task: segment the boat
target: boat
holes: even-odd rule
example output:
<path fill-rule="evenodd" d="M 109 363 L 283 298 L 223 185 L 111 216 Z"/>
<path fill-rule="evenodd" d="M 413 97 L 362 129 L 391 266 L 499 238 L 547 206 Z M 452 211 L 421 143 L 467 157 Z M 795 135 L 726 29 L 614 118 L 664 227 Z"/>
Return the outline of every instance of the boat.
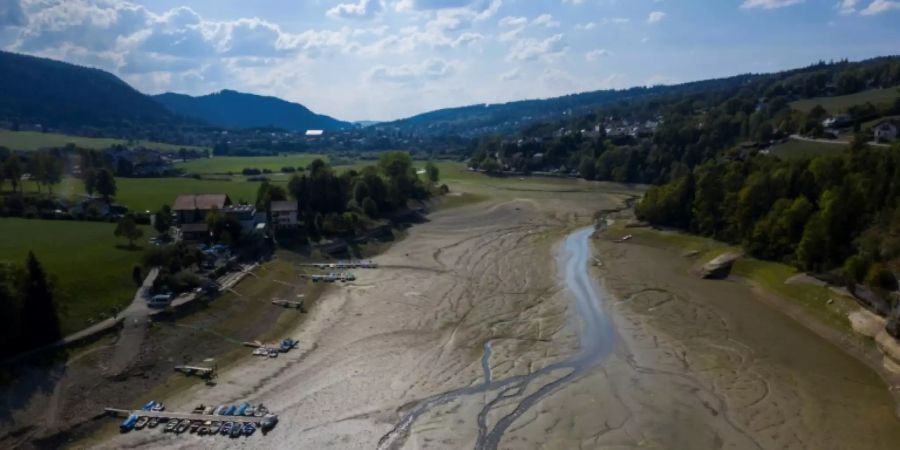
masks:
<path fill-rule="evenodd" d="M 240 423 L 235 423 L 232 427 L 231 431 L 230 432 L 230 437 L 235 438 L 241 436 L 242 432 L 242 428 Z"/>
<path fill-rule="evenodd" d="M 278 422 L 278 418 L 277 415 L 271 414 L 266 414 L 260 422 L 261 428 L 264 432 L 270 430 L 276 426 Z"/>
<path fill-rule="evenodd" d="M 190 426 L 190 421 L 186 419 L 182 420 L 181 420 L 175 429 L 175 433 L 181 434 L 188 430 Z"/>
<path fill-rule="evenodd" d="M 236 410 L 237 410 L 237 407 L 233 405 L 232 405 L 230 406 L 229 406 L 224 415 L 230 416 L 234 415 Z"/>
<path fill-rule="evenodd" d="M 221 430 L 222 426 L 222 422 L 216 421 L 212 421 L 209 428 L 210 428 L 210 434 L 218 434 Z"/>
<path fill-rule="evenodd" d="M 202 426 L 200 426 L 197 430 L 197 434 L 203 436 L 207 435 L 209 432 L 209 428 L 204 425 Z"/>
<path fill-rule="evenodd" d="M 212 406 L 208 406 L 210 407 L 205 408 L 203 414 L 206 415 L 211 415 L 215 409 L 216 408 Z"/>
<path fill-rule="evenodd" d="M 179 421 L 175 419 L 173 419 L 168 422 L 164 429 L 164 432 L 173 432 L 177 426 Z"/>
<path fill-rule="evenodd" d="M 154 404 L 150 411 L 153 411 L 160 412 L 165 410 L 165 406 L 163 403 L 154 401 Z"/>
<path fill-rule="evenodd" d="M 225 405 L 221 405 L 217 407 L 216 407 L 213 412 L 213 415 L 223 415 L 223 412 L 226 407 L 227 409 L 227 406 Z"/>
<path fill-rule="evenodd" d="M 151 400 L 142 406 L 144 407 L 140 408 L 144 411 L 151 411 L 156 404 L 156 402 Z"/>
<path fill-rule="evenodd" d="M 153 417 L 149 419 L 148 426 L 150 428 L 155 428 L 159 425 L 160 421 L 159 417 Z"/>
<path fill-rule="evenodd" d="M 255 408 L 255 412 L 254 416 L 257 417 L 263 417 L 269 412 L 267 408 L 261 403 Z"/>
<path fill-rule="evenodd" d="M 299 342 L 289 338 L 285 338 L 281 343 L 279 348 L 280 352 L 285 353 L 293 349 L 298 343 Z"/>
<path fill-rule="evenodd" d="M 230 434 L 233 424 L 232 422 L 226 422 L 222 425 L 220 433 L 223 435 L 226 435 Z"/>
<path fill-rule="evenodd" d="M 189 426 L 189 432 L 192 433 L 196 433 L 200 427 L 202 422 L 198 421 L 191 421 L 190 425 Z"/>
<path fill-rule="evenodd" d="M 192 411 L 193 414 L 203 414 L 203 413 L 206 408 L 206 406 L 202 404 L 197 407 L 195 407 Z"/>
<path fill-rule="evenodd" d="M 131 414 L 120 424 L 120 432 L 128 432 L 132 430 L 138 420 L 138 416 Z"/>
<path fill-rule="evenodd" d="M 245 410 L 244 415 L 250 417 L 254 417 L 255 415 L 256 410 L 255 409 L 253 406 L 251 406 Z"/>
<path fill-rule="evenodd" d="M 243 434 L 247 436 L 251 436 L 256 430 L 256 428 L 253 424 L 248 422 L 243 427 Z"/>
<path fill-rule="evenodd" d="M 267 356 L 268 352 L 265 348 L 258 348 L 254 350 L 252 354 L 255 356 Z"/>
<path fill-rule="evenodd" d="M 268 357 L 271 358 L 277 358 L 279 353 L 280 352 L 276 349 L 273 348 L 269 349 L 268 350 Z"/>
<path fill-rule="evenodd" d="M 245 402 L 240 405 L 234 415 L 241 416 L 245 415 L 246 410 L 250 407 L 250 403 Z"/>
<path fill-rule="evenodd" d="M 134 428 L 139 430 L 145 428 L 149 422 L 149 418 L 145 416 L 140 416 L 137 420 L 134 425 Z"/>

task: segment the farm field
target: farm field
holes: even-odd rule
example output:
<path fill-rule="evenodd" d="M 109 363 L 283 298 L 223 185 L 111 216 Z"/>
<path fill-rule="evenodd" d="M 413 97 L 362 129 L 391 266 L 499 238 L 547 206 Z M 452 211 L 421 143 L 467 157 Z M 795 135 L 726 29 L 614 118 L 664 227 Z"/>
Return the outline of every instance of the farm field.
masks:
<path fill-rule="evenodd" d="M 0 130 L 0 145 L 14 150 L 21 150 L 25 151 L 53 147 L 62 147 L 70 143 L 82 148 L 101 150 L 117 144 L 126 144 L 127 140 L 111 138 L 92 138 L 53 133 L 44 133 L 29 131 L 22 131 Z M 174 145 L 147 141 L 136 141 L 132 144 L 165 151 L 172 151 L 184 148 L 190 150 L 203 150 L 203 147 Z"/>
<path fill-rule="evenodd" d="M 838 113 L 844 111 L 851 106 L 863 104 L 868 102 L 877 105 L 888 104 L 892 102 L 900 96 L 900 87 L 892 87 L 884 89 L 875 89 L 861 92 L 849 95 L 828 97 L 821 97 L 796 101 L 791 103 L 791 107 L 796 110 L 807 112 L 813 109 L 816 105 L 820 105 L 830 113 Z"/>
<path fill-rule="evenodd" d="M 253 203 L 256 199 L 256 195 L 259 183 L 245 181 L 242 177 L 232 179 L 200 180 L 192 178 L 116 178 L 118 192 L 115 198 L 115 202 L 123 205 L 134 211 L 155 211 L 164 204 L 171 205 L 179 194 L 202 193 L 226 193 L 235 202 L 245 201 Z M 85 194 L 83 185 L 80 179 L 68 177 L 54 189 L 54 193 L 69 198 Z M 25 192 L 37 192 L 37 186 L 33 183 L 25 183 Z M 282 184 L 281 180 L 272 180 L 276 184 Z"/>
<path fill-rule="evenodd" d="M 232 157 L 218 156 L 213 158 L 192 160 L 176 164 L 177 167 L 191 173 L 202 174 L 226 174 L 230 173 L 239 174 L 244 168 L 268 169 L 278 173 L 282 167 L 306 167 L 314 160 L 318 158 L 328 162 L 328 157 L 324 155 L 312 154 L 291 154 L 293 155 L 249 157 Z"/>
<path fill-rule="evenodd" d="M 833 143 L 835 144 L 819 142 L 790 139 L 786 142 L 773 146 L 770 151 L 771 154 L 785 159 L 794 159 L 811 158 L 822 155 L 829 154 L 839 154 L 847 149 L 847 144 Z"/>
<path fill-rule="evenodd" d="M 90 319 L 100 319 L 102 315 L 109 316 L 130 303 L 136 288 L 131 278 L 131 268 L 140 261 L 141 250 L 126 250 L 127 241 L 115 238 L 113 234 L 116 225 L 111 223 L 71 221 L 30 220 L 13 218 L 1 218 L 0 223 L 0 235 L 8 237 L 0 241 L 0 263 L 23 263 L 29 251 L 33 251 L 48 273 L 54 277 L 57 284 L 57 304 L 61 312 L 61 322 L 64 334 L 72 333 L 87 326 Z M 152 229 L 144 226 L 145 239 L 152 235 Z"/>

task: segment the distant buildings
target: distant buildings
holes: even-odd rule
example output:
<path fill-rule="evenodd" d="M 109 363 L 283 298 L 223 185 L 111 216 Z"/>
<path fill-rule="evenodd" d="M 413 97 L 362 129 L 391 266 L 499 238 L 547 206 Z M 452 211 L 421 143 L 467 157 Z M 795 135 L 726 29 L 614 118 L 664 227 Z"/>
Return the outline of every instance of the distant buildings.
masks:
<path fill-rule="evenodd" d="M 853 118 L 848 114 L 839 114 L 823 120 L 822 125 L 824 128 L 829 129 L 845 128 L 853 124 Z"/>
<path fill-rule="evenodd" d="M 186 241 L 197 242 L 206 240 L 209 235 L 209 229 L 205 219 L 213 209 L 221 211 L 233 203 L 227 194 L 184 194 L 178 196 L 172 208 L 176 216 L 177 223 L 182 239 Z"/>

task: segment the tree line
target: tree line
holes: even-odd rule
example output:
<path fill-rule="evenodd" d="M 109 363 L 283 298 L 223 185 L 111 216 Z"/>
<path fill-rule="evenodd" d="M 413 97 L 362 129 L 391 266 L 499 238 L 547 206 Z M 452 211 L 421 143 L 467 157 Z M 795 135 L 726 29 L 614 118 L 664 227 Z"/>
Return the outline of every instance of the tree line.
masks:
<path fill-rule="evenodd" d="M 23 264 L 0 263 L 0 340 L 4 345 L 0 346 L 0 358 L 6 358 L 48 344 L 55 342 L 61 338 L 61 331 L 55 303 L 55 291 L 54 284 L 35 255 L 30 251 Z"/>
<path fill-rule="evenodd" d="M 773 157 L 759 156 L 743 161 L 709 161 L 661 186 L 650 189 L 636 208 L 637 217 L 653 224 L 674 227 L 733 243 L 740 243 L 752 255 L 759 258 L 786 262 L 806 271 L 837 273 L 849 283 L 863 283 L 873 288 L 888 291 L 897 290 L 897 279 L 893 274 L 900 256 L 900 143 L 891 148 L 871 147 L 857 138 L 845 154 L 820 156 L 810 160 L 784 161 Z"/>

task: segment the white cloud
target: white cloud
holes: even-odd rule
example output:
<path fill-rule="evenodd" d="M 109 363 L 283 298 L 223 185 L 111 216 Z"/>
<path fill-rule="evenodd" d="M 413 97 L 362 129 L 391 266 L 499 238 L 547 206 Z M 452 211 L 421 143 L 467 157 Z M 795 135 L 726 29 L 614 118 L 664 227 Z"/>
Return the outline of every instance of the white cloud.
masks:
<path fill-rule="evenodd" d="M 541 26 L 549 28 L 558 27 L 560 24 L 560 22 L 553 19 L 553 16 L 549 14 L 542 14 L 534 19 L 532 23 L 537 26 Z"/>
<path fill-rule="evenodd" d="M 886 12 L 893 10 L 900 10 L 900 1 L 882 0 L 875 0 L 859 13 L 865 15 L 874 15 Z"/>
<path fill-rule="evenodd" d="M 585 54 L 585 59 L 589 62 L 595 62 L 601 59 L 610 55 L 609 51 L 605 49 L 597 49 L 589 51 Z"/>
<path fill-rule="evenodd" d="M 426 81 L 443 79 L 452 75 L 455 70 L 455 64 L 438 58 L 432 58 L 417 64 L 407 64 L 390 67 L 382 65 L 374 68 L 368 74 L 369 79 L 376 82 L 385 82 L 401 84 L 418 84 Z"/>
<path fill-rule="evenodd" d="M 856 12 L 856 8 L 860 0 L 841 0 L 837 3 L 836 7 L 841 14 L 851 14 Z"/>
<path fill-rule="evenodd" d="M 576 27 L 577 30 L 591 30 L 595 28 L 597 26 L 595 22 L 586 22 L 588 23 L 581 24 L 577 24 Z"/>
<path fill-rule="evenodd" d="M 506 16 L 498 21 L 498 25 L 505 28 L 514 27 L 524 26 L 528 23 L 528 19 L 524 17 Z"/>
<path fill-rule="evenodd" d="M 557 34 L 543 40 L 528 38 L 517 41 L 512 47 L 506 58 L 510 61 L 529 61 L 541 58 L 552 58 L 561 55 L 566 51 L 568 47 L 562 34 Z"/>
<path fill-rule="evenodd" d="M 775 9 L 795 5 L 803 2 L 805 0 L 744 0 L 740 7 L 740 8 L 745 9 L 761 8 L 762 9 Z"/>
<path fill-rule="evenodd" d="M 358 0 L 358 3 L 346 3 L 337 5 L 326 12 L 328 16 L 333 18 L 354 19 L 369 19 L 373 18 L 383 11 L 384 7 L 382 0 Z"/>
<path fill-rule="evenodd" d="M 502 74 L 497 78 L 501 81 L 511 81 L 516 80 L 521 78 L 522 72 L 520 68 L 514 68 Z"/>
<path fill-rule="evenodd" d="M 653 11 L 648 15 L 647 22 L 649 24 L 656 24 L 660 22 L 666 17 L 666 13 L 661 11 Z"/>

